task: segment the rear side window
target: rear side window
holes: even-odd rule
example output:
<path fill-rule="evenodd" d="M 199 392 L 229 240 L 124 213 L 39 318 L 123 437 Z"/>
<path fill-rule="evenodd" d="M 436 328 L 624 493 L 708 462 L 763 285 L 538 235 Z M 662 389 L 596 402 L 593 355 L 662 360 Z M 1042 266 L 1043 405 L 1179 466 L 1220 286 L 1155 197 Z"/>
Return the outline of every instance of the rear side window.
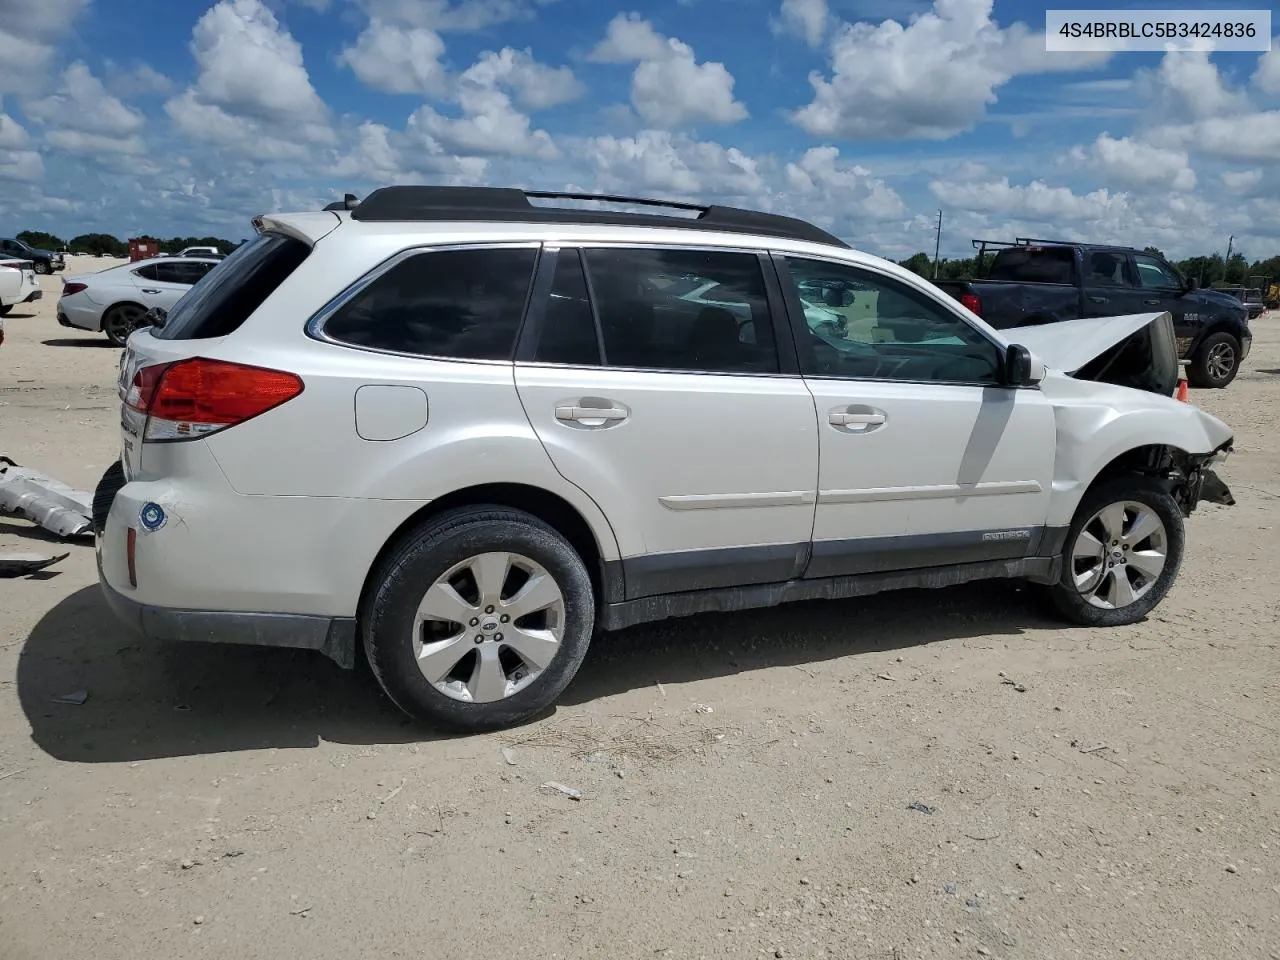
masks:
<path fill-rule="evenodd" d="M 404 259 L 368 284 L 334 312 L 322 329 L 327 337 L 350 345 L 405 354 L 472 360 L 511 360 L 538 252 L 533 248 L 488 248 L 426 251 Z"/>
<path fill-rule="evenodd" d="M 156 338 L 178 340 L 220 337 L 232 333 L 297 269 L 310 253 L 312 247 L 301 241 L 283 234 L 264 233 L 239 248 L 212 269 L 183 295 L 169 313 L 163 326 L 152 331 Z"/>
<path fill-rule="evenodd" d="M 1075 258 L 1074 249 L 1069 247 L 1031 247 L 1003 249 L 996 256 L 988 279 L 1012 282 L 1072 283 L 1074 279 L 1074 268 Z"/>

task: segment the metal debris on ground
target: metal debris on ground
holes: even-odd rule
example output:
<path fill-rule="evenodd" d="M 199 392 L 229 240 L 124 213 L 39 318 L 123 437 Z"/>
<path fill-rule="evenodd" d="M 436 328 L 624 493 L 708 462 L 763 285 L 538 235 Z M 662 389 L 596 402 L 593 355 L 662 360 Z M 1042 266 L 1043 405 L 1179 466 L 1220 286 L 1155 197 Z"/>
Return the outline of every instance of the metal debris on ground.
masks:
<path fill-rule="evenodd" d="M 694 711 L 701 714 L 710 714 L 714 712 L 714 708 L 709 705 L 700 703 L 695 703 L 693 706 Z"/>
<path fill-rule="evenodd" d="M 926 805 L 918 800 L 907 805 L 906 809 L 915 811 L 923 814 L 930 815 L 934 814 L 937 808 Z"/>
<path fill-rule="evenodd" d="M 881 673 L 876 675 L 877 679 L 888 681 L 892 681 L 896 682 L 896 678 L 891 675 L 887 673 Z"/>
<path fill-rule="evenodd" d="M 80 690 L 52 697 L 53 702 L 76 705 L 82 705 L 88 700 L 88 692 L 84 690 Z"/>
<path fill-rule="evenodd" d="M 28 576 L 44 569 L 66 558 L 69 554 L 65 553 L 53 556 L 25 553 L 15 553 L 13 554 L 0 554 L 0 577 L 10 578 Z"/>
<path fill-rule="evenodd" d="M 517 760 L 515 752 L 512 748 L 504 747 L 501 751 L 501 755 L 506 763 L 513 766 L 517 764 Z"/>
<path fill-rule="evenodd" d="M 548 792 L 554 792 L 562 794 L 573 800 L 578 801 L 582 800 L 583 796 L 582 791 L 562 783 L 551 781 L 541 785 L 541 789 Z"/>
<path fill-rule="evenodd" d="M 1016 692 L 1023 693 L 1027 692 L 1027 687 L 1023 684 L 1016 681 L 1006 676 L 1002 673 L 999 675 L 1003 678 L 1001 684 L 1013 686 Z"/>
<path fill-rule="evenodd" d="M 10 458 L 0 455 L 0 513 L 9 513 L 21 516 L 63 538 L 92 536 L 92 494 L 71 487 L 36 470 L 22 467 Z"/>

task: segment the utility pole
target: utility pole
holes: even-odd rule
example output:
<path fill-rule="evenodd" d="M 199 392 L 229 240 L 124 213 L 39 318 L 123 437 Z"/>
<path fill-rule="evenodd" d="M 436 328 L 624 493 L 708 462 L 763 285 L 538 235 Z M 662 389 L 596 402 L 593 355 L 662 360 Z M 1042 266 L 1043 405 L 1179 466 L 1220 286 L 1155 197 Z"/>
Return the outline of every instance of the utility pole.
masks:
<path fill-rule="evenodd" d="M 938 213 L 938 219 L 935 242 L 935 255 L 933 265 L 933 278 L 937 280 L 938 272 L 938 266 L 940 246 L 940 240 L 943 217 L 943 211 L 940 209 Z"/>
<path fill-rule="evenodd" d="M 1229 236 L 1229 242 L 1226 257 L 1224 263 L 1224 282 L 1229 282 L 1230 278 L 1229 274 L 1231 257 L 1233 248 L 1234 235 Z"/>

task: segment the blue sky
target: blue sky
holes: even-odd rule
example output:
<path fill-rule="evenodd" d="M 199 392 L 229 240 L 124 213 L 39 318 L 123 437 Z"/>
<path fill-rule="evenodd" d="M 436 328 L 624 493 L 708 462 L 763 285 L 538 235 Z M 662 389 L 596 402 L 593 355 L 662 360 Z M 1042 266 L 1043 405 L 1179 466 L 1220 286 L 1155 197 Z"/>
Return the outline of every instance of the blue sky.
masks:
<path fill-rule="evenodd" d="M 1280 53 L 1059 54 L 1044 51 L 1044 4 L 1031 0 L 655 0 L 618 5 L 598 0 L 219 0 L 0 0 L 0 236 L 37 228 L 68 237 L 80 233 L 245 236 L 251 216 L 269 210 L 315 208 L 349 190 L 361 195 L 384 183 L 484 183 L 582 189 L 734 203 L 809 217 L 871 252 L 897 257 L 932 247 L 935 212 L 945 209 L 943 252 L 965 256 L 970 236 L 1047 235 L 1158 246 L 1175 256 L 1225 248 L 1227 235 L 1251 258 L 1279 253 Z M 1195 8 L 1241 6 L 1200 0 Z"/>

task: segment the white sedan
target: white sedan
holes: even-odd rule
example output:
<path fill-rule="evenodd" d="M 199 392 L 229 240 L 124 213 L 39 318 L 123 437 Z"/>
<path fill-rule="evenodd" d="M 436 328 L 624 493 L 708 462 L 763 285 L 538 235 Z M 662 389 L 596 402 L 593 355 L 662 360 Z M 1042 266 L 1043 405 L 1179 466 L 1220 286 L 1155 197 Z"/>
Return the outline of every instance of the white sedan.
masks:
<path fill-rule="evenodd" d="M 0 317 L 8 314 L 14 306 L 25 303 L 29 303 L 42 297 L 42 292 L 37 279 L 32 262 L 20 259 L 2 258 L 0 262 Z"/>
<path fill-rule="evenodd" d="M 64 326 L 105 333 L 113 343 L 122 347 L 134 329 L 141 325 L 148 311 L 158 307 L 168 311 L 197 282 L 223 261 L 206 257 L 159 257 L 125 264 L 95 273 L 66 277 L 57 308 L 58 322 Z"/>

